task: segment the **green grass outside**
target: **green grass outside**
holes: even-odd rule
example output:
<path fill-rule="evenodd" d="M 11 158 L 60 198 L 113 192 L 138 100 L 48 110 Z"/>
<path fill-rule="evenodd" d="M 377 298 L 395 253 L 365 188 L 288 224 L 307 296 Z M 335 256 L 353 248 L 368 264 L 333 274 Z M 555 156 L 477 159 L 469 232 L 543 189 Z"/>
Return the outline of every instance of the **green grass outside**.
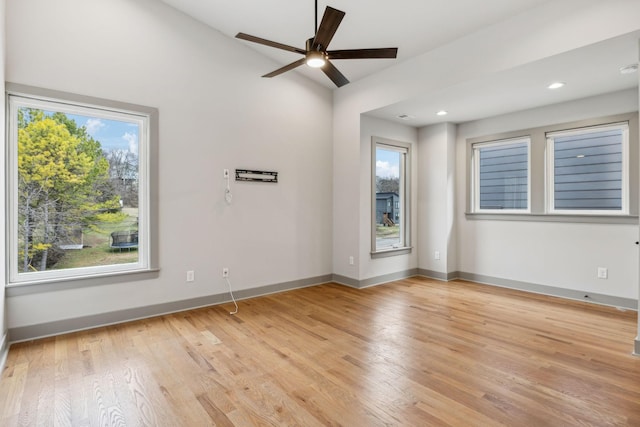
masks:
<path fill-rule="evenodd" d="M 129 215 L 124 221 L 116 223 L 101 223 L 96 226 L 101 231 L 85 230 L 83 234 L 83 240 L 84 248 L 77 250 L 66 250 L 63 258 L 57 262 L 53 269 L 61 269 L 108 265 L 130 263 L 138 262 L 138 253 L 137 249 L 114 249 L 110 248 L 110 235 L 112 231 L 127 230 L 137 230 L 137 209 L 136 212 L 127 212 Z"/>
<path fill-rule="evenodd" d="M 376 237 L 380 238 L 391 237 L 398 237 L 400 234 L 400 226 L 396 224 L 397 225 L 391 226 L 385 226 L 378 224 L 376 226 Z"/>

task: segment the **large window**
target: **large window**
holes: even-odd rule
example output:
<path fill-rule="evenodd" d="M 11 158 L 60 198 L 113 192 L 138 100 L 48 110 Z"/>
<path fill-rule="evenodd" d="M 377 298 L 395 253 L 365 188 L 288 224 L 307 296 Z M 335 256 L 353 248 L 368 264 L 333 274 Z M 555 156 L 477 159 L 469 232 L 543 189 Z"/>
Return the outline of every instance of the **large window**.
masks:
<path fill-rule="evenodd" d="M 629 131 L 627 123 L 548 133 L 547 142 L 548 186 L 547 190 L 549 211 L 554 213 L 619 214 L 628 214 L 628 145 Z"/>
<path fill-rule="evenodd" d="M 8 93 L 8 201 L 8 266 L 10 284 L 36 283 L 148 270 L 150 266 L 149 142 L 151 113 L 129 110 L 21 93 Z"/>
<path fill-rule="evenodd" d="M 372 211 L 372 254 L 387 254 L 406 253 L 410 246 L 409 217 L 409 168 L 410 144 L 374 137 L 372 144 L 372 174 L 373 178 Z"/>
<path fill-rule="evenodd" d="M 529 162 L 530 140 L 526 138 L 515 139 L 473 144 L 473 180 L 474 186 L 473 195 L 475 212 L 528 212 L 530 204 L 530 169 Z"/>
<path fill-rule="evenodd" d="M 466 216 L 470 219 L 529 221 L 546 221 L 631 224 L 636 223 L 639 210 L 639 190 L 640 174 L 632 159 L 637 159 L 639 154 L 638 112 L 632 112 L 550 125 L 467 139 L 466 158 L 468 170 Z"/>

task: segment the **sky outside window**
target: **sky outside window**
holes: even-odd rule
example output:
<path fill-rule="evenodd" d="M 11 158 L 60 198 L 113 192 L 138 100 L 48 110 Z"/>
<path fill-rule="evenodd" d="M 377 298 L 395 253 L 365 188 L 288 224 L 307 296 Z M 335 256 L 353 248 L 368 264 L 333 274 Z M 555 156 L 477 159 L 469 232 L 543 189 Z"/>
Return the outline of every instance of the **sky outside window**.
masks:
<path fill-rule="evenodd" d="M 396 151 L 383 149 L 384 148 L 376 148 L 376 176 L 383 178 L 399 178 L 400 164 L 400 153 Z"/>
<path fill-rule="evenodd" d="M 79 127 L 85 127 L 88 134 L 101 143 L 103 151 L 121 150 L 128 151 L 137 155 L 138 151 L 139 129 L 137 123 L 115 120 L 71 114 L 67 114 L 67 117 L 74 120 Z"/>

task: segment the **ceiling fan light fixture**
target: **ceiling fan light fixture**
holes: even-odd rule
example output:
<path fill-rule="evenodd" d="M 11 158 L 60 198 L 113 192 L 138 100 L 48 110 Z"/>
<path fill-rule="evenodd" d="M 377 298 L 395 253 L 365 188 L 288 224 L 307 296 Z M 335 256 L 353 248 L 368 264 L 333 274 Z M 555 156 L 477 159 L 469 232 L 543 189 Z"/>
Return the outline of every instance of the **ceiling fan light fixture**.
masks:
<path fill-rule="evenodd" d="M 314 68 L 319 68 L 323 67 L 326 63 L 326 57 L 322 52 L 318 51 L 309 51 L 306 56 L 306 63 L 309 67 Z"/>

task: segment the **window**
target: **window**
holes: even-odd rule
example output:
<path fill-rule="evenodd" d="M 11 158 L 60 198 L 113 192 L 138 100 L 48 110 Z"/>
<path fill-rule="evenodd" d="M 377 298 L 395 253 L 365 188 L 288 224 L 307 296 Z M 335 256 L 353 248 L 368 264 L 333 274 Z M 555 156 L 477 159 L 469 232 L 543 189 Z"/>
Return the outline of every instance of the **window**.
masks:
<path fill-rule="evenodd" d="M 7 193 L 9 284 L 29 284 L 150 270 L 153 263 L 151 259 L 150 164 L 150 123 L 155 110 L 139 106 L 139 111 L 113 107 L 114 102 L 104 101 L 105 105 L 69 101 L 79 96 L 71 95 L 67 98 L 33 96 L 32 91 L 17 90 L 8 94 L 8 189 Z"/>
<path fill-rule="evenodd" d="M 548 210 L 553 213 L 590 214 L 628 214 L 628 152 L 629 128 L 627 122 L 610 125 L 547 133 L 547 169 L 548 175 L 547 182 Z"/>
<path fill-rule="evenodd" d="M 636 224 L 639 210 L 638 169 L 630 159 L 637 159 L 639 155 L 638 112 L 632 112 L 602 117 L 595 117 L 567 123 L 559 123 L 533 128 L 470 138 L 466 140 L 467 184 L 467 202 L 465 215 L 469 219 L 482 220 L 540 221 L 595 223 Z M 514 148 L 520 143 L 520 167 L 517 167 L 516 156 L 507 155 L 507 150 L 501 151 L 503 156 L 497 156 L 499 149 Z M 505 179 L 504 186 L 497 180 L 500 170 L 503 175 L 514 174 L 510 183 Z M 523 174 L 526 163 L 527 182 L 515 180 L 518 173 Z M 526 206 L 523 197 L 526 191 L 527 197 Z M 513 164 L 509 164 L 508 158 L 514 160 Z M 503 157 L 501 161 L 493 157 Z M 519 206 L 515 201 L 520 200 Z"/>
<path fill-rule="evenodd" d="M 410 144 L 374 137 L 372 144 L 372 174 L 373 178 L 372 189 L 372 254 L 397 254 L 406 253 L 410 249 L 409 212 L 409 186 Z"/>
<path fill-rule="evenodd" d="M 512 139 L 473 144 L 473 196 L 475 212 L 529 212 L 530 202 L 530 166 L 529 162 L 530 142 L 529 138 Z"/>

